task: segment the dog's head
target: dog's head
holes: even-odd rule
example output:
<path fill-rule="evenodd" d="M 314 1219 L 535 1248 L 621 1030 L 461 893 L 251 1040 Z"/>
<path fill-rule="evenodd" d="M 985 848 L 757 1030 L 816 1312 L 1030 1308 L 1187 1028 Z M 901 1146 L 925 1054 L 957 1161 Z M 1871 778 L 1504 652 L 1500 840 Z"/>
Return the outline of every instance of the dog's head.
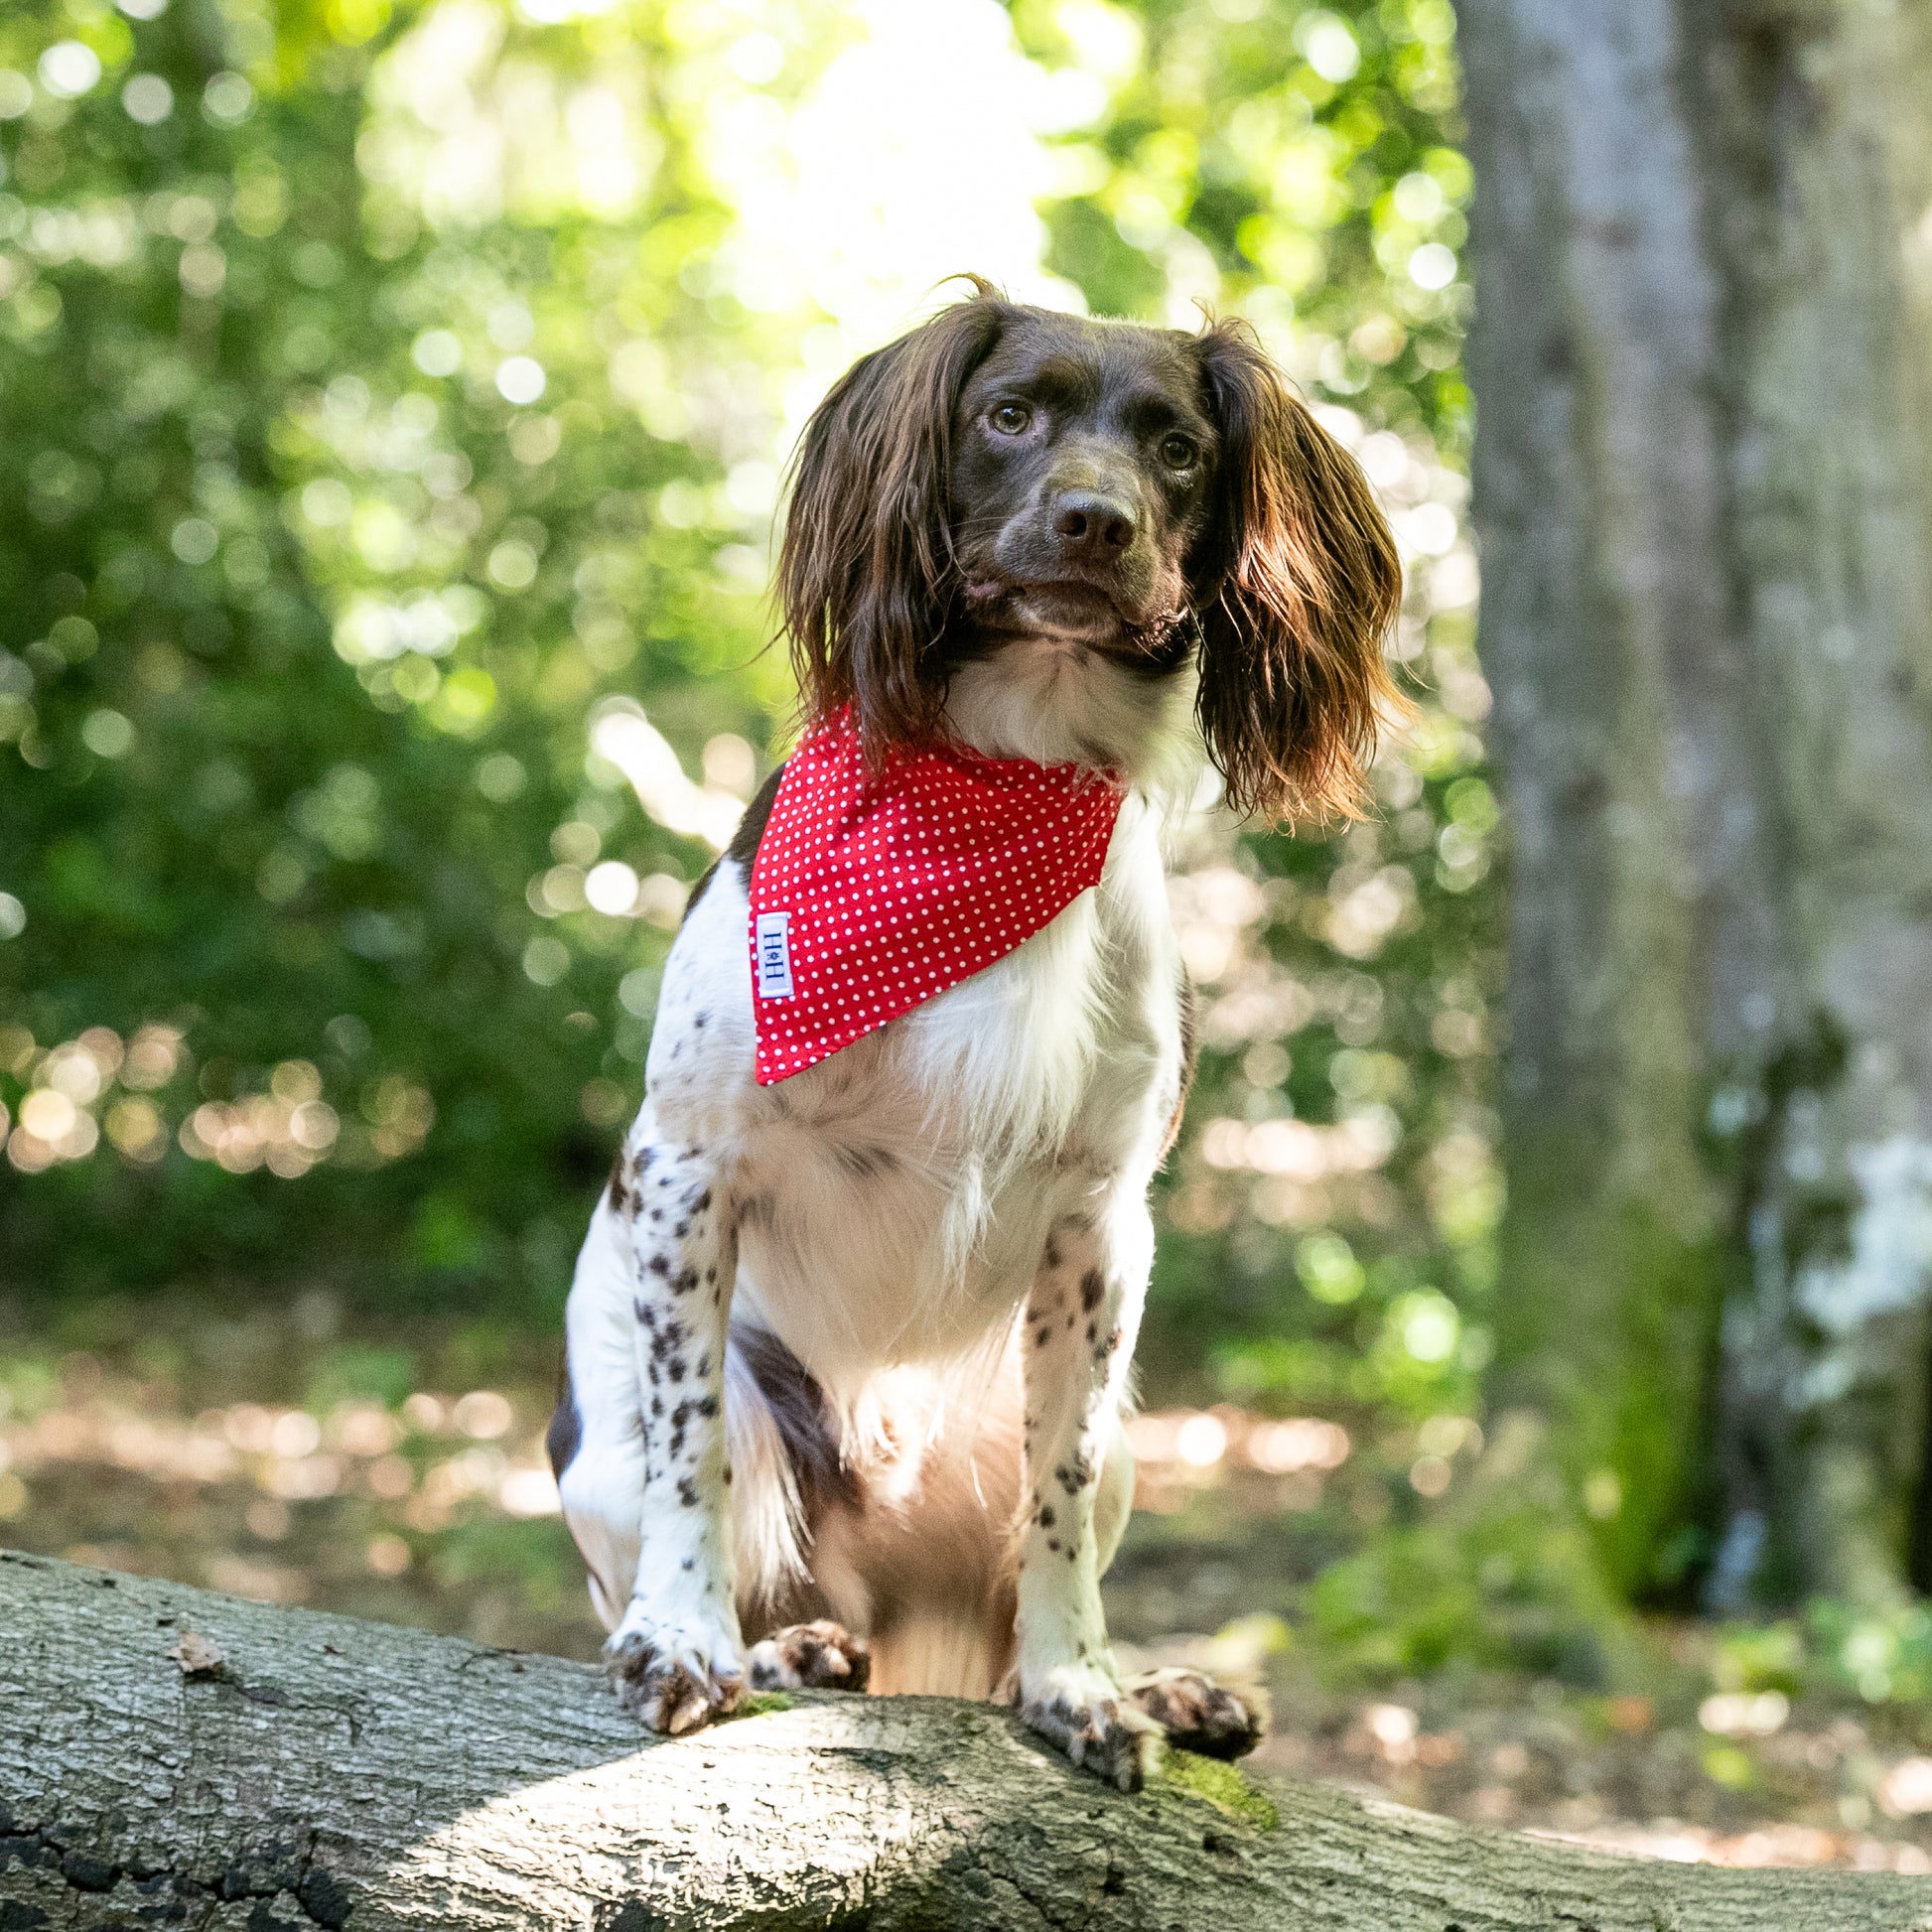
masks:
<path fill-rule="evenodd" d="M 1222 322 L 1197 335 L 1068 317 L 1011 304 L 980 283 L 976 295 L 854 365 L 818 407 L 799 446 L 778 585 L 802 691 L 816 715 L 850 702 L 870 748 L 923 743 L 938 734 L 950 671 L 1020 635 L 1054 633 L 1152 678 L 1173 675 L 1198 650 L 1198 723 L 1235 808 L 1274 818 L 1356 808 L 1381 711 L 1400 707 L 1381 655 L 1402 581 L 1393 540 L 1356 464 L 1293 395 L 1245 326 Z"/>

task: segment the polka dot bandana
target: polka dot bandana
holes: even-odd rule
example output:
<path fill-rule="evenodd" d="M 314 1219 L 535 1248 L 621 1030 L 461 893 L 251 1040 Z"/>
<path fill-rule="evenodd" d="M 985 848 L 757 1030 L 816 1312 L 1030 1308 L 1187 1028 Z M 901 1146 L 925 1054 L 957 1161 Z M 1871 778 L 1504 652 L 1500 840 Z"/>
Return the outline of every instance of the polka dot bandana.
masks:
<path fill-rule="evenodd" d="M 750 930 L 759 1084 L 768 1086 L 797 1073 L 1005 956 L 1098 882 L 1124 793 L 1111 778 L 1082 767 L 991 759 L 960 749 L 893 754 L 880 771 L 869 770 L 848 710 L 808 732 L 788 761 L 752 870 Z"/>

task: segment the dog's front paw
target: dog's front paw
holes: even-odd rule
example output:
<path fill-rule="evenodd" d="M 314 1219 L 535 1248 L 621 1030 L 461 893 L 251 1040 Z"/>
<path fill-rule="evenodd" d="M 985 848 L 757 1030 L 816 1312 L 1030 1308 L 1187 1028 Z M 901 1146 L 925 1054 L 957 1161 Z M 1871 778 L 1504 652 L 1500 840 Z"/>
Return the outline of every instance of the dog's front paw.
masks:
<path fill-rule="evenodd" d="M 1126 1792 L 1139 1791 L 1159 1762 L 1163 1739 L 1160 1726 L 1124 1694 L 1112 1676 L 1090 1665 L 1064 1666 L 1046 1672 L 1021 1699 L 1021 1714 L 1026 1724 L 1048 1739 L 1072 1761 Z"/>
<path fill-rule="evenodd" d="M 870 1655 L 868 1645 L 834 1621 L 820 1620 L 784 1628 L 753 1646 L 747 1659 L 753 1688 L 761 1691 L 824 1687 L 863 1693 L 869 1678 Z"/>
<path fill-rule="evenodd" d="M 1129 1679 L 1123 1688 L 1130 1699 L 1165 1731 L 1170 1746 L 1217 1758 L 1233 1759 L 1255 1749 L 1266 1727 L 1266 1713 L 1258 1697 L 1227 1690 L 1196 1670 L 1166 1667 Z"/>
<path fill-rule="evenodd" d="M 607 1674 L 621 1705 L 653 1731 L 669 1735 L 684 1734 L 712 1719 L 729 1715 L 741 1703 L 746 1687 L 736 1643 L 722 1631 L 701 1626 L 652 1622 L 636 1614 L 635 1605 L 606 1645 Z"/>

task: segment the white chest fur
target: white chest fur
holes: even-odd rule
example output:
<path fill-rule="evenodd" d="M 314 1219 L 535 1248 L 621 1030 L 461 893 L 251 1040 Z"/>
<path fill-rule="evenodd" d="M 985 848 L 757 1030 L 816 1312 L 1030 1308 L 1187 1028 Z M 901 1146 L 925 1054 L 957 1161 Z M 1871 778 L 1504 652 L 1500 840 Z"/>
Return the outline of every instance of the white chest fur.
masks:
<path fill-rule="evenodd" d="M 882 1366 L 954 1357 L 1001 1338 L 1028 1291 L 1048 1225 L 1106 1182 L 1153 1167 L 1179 1085 L 1178 957 L 1168 916 L 1157 824 L 1141 797 L 1129 796 L 1113 838 L 1102 883 L 1004 959 L 813 1067 L 767 1089 L 753 1082 L 754 1027 L 744 875 L 727 859 L 687 921 L 668 963 L 647 1074 L 649 1098 L 635 1135 L 701 1145 L 727 1181 L 739 1231 L 738 1312 L 771 1328 L 833 1393 L 852 1393 Z"/>

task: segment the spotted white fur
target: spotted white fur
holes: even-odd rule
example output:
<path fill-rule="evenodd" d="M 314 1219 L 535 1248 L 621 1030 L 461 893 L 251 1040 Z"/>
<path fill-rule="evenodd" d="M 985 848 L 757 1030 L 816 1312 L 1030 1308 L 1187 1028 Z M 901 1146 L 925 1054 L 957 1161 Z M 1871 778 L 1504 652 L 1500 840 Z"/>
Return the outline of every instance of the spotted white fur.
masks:
<path fill-rule="evenodd" d="M 1110 1776 L 1137 1780 L 1155 1728 L 1123 1696 L 1104 1630 L 1098 1584 L 1124 1521 L 1131 1470 L 1120 1429 L 1154 1243 L 1145 1197 L 1182 1085 L 1181 967 L 1167 908 L 1161 834 L 1193 790 L 1198 766 L 1190 678 L 1147 679 L 1072 641 L 1037 636 L 961 670 L 948 705 L 958 739 L 989 755 L 1112 766 L 1131 782 L 1099 885 L 1003 960 L 820 1063 L 767 1089 L 757 1086 L 744 869 L 727 857 L 691 910 L 668 961 L 646 1073 L 646 1099 L 580 1258 L 568 1312 L 568 1363 L 582 1438 L 560 1479 L 566 1516 L 587 1560 L 620 1690 L 658 1728 L 679 1729 L 735 1703 L 745 1672 L 738 1600 L 773 1596 L 805 1568 L 798 1486 L 730 1328 L 768 1330 L 816 1379 L 852 1441 L 877 1424 L 885 1393 L 910 1374 L 969 1403 L 1017 1341 L 1025 1368 L 1027 1471 L 1019 1549 L 1018 1696 L 1032 1723 Z"/>

